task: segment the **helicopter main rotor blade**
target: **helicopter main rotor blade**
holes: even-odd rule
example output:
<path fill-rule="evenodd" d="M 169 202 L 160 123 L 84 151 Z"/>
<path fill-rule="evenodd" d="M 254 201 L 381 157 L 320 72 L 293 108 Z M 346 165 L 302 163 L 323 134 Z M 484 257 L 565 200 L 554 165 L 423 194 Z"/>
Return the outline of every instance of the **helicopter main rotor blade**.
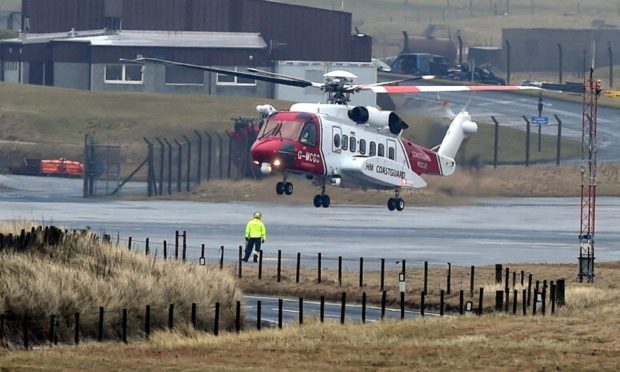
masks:
<path fill-rule="evenodd" d="M 531 90 L 542 90 L 538 87 L 526 86 L 515 86 L 493 85 L 453 86 L 430 86 L 371 86 L 361 89 L 370 90 L 376 93 L 386 93 L 393 94 L 414 93 L 439 92 L 478 91 L 508 91 Z"/>
<path fill-rule="evenodd" d="M 144 64 L 145 63 L 158 63 L 189 68 L 198 70 L 214 72 L 222 74 L 240 77 L 257 80 L 280 84 L 299 87 L 307 87 L 312 86 L 316 83 L 299 79 L 294 79 L 262 75 L 255 73 L 234 71 L 207 66 L 190 64 L 155 58 L 141 57 L 143 58 L 131 59 L 121 59 L 124 61 Z"/>
<path fill-rule="evenodd" d="M 288 75 L 281 74 L 269 71 L 262 70 L 253 68 L 247 68 L 248 71 L 262 75 L 270 76 L 273 77 L 277 77 L 291 80 L 292 81 L 297 81 L 302 82 L 308 84 L 308 86 L 313 86 L 317 85 L 319 86 L 323 86 L 323 84 L 316 83 Z"/>

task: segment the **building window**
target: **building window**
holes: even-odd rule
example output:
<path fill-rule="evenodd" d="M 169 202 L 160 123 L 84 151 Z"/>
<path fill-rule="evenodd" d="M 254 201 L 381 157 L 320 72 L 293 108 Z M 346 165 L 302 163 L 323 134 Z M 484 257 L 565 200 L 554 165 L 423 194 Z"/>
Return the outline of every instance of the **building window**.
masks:
<path fill-rule="evenodd" d="M 256 80 L 247 78 L 217 73 L 217 85 L 225 85 L 246 86 L 256 86 Z M 232 71 L 238 71 L 237 67 Z"/>
<path fill-rule="evenodd" d="M 376 143 L 373 141 L 371 141 L 369 147 L 369 156 L 375 156 L 376 154 Z"/>
<path fill-rule="evenodd" d="M 105 65 L 105 75 L 104 77 L 105 83 L 118 84 L 143 84 L 143 73 L 141 65 L 131 64 L 112 64 L 110 65 Z"/>
<path fill-rule="evenodd" d="M 6 61 L 4 65 L 6 71 L 17 71 L 19 66 L 19 62 L 13 61 Z"/>
<path fill-rule="evenodd" d="M 204 85 L 204 71 L 186 68 L 178 66 L 165 66 L 165 83 L 172 85 Z"/>

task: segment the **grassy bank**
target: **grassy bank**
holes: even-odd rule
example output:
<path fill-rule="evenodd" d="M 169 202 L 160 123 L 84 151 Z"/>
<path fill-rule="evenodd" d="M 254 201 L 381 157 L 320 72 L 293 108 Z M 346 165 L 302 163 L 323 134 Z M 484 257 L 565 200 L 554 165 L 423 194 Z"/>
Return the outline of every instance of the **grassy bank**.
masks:
<path fill-rule="evenodd" d="M 303 326 L 291 325 L 279 330 L 247 331 L 240 335 L 226 334 L 217 337 L 197 332 L 161 332 L 152 336 L 149 342 L 124 344 L 116 343 L 92 343 L 75 347 L 65 347 L 25 352 L 0 349 L 0 364 L 7 368 L 40 368 L 81 369 L 85 366 L 98 370 L 142 370 L 161 369 L 194 370 L 198 369 L 237 370 L 251 369 L 264 370 L 316 369 L 337 370 L 383 369 L 394 370 L 445 370 L 449 369 L 468 370 L 606 370 L 615 371 L 620 360 L 620 342 L 616 336 L 620 325 L 620 293 L 615 284 L 620 278 L 620 271 L 616 263 L 600 269 L 598 281 L 590 285 L 570 283 L 567 289 L 567 304 L 554 316 L 517 316 L 501 314 L 444 318 L 434 317 L 402 322 L 391 321 L 362 325 L 356 324 L 340 325 L 335 323 L 321 324 L 309 318 Z M 554 265 L 546 268 L 556 275 L 559 268 Z"/>
<path fill-rule="evenodd" d="M 215 271 L 207 272 L 198 265 L 164 261 L 120 249 L 112 245 L 101 242 L 88 233 L 78 232 L 61 236 L 58 242 L 46 241 L 41 233 L 19 249 L 14 249 L 18 243 L 0 248 L 0 312 L 11 318 L 20 318 L 27 315 L 33 320 L 32 329 L 42 328 L 47 329 L 50 315 L 55 314 L 60 323 L 67 326 L 59 328 L 61 339 L 66 339 L 76 312 L 81 314 L 81 330 L 84 337 L 97 337 L 97 320 L 100 305 L 106 309 L 106 330 L 118 329 L 118 314 L 126 308 L 130 314 L 129 331 L 135 335 L 143 326 L 145 305 L 151 305 L 153 329 L 167 325 L 167 311 L 169 304 L 175 304 L 177 314 L 187 320 L 191 303 L 196 303 L 201 312 L 210 311 L 218 301 L 224 310 L 221 319 L 223 329 L 233 327 L 235 301 L 240 299 L 241 293 L 236 283 L 228 275 Z M 30 231 L 30 226 L 24 225 L 0 225 L 0 232 L 6 236 L 10 233 L 19 235 L 20 228 Z M 199 321 L 200 327 L 211 327 L 213 317 L 200 316 Z M 46 335 L 35 331 L 32 337 L 37 342 Z"/>

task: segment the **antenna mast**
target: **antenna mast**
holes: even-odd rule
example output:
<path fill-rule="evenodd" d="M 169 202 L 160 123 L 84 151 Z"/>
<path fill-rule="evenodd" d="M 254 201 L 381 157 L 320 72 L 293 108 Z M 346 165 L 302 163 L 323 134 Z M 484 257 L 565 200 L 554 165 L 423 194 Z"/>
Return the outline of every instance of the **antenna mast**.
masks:
<path fill-rule="evenodd" d="M 593 75 L 594 69 L 591 67 L 588 82 L 586 83 L 584 75 L 584 87 L 582 119 L 582 150 L 581 173 L 581 219 L 579 239 L 580 243 L 579 264 L 579 269 L 578 278 L 581 283 L 586 276 L 588 282 L 592 283 L 594 279 L 594 248 L 595 226 L 596 186 L 597 156 L 597 116 L 598 98 L 601 92 L 601 80 L 595 81 Z"/>

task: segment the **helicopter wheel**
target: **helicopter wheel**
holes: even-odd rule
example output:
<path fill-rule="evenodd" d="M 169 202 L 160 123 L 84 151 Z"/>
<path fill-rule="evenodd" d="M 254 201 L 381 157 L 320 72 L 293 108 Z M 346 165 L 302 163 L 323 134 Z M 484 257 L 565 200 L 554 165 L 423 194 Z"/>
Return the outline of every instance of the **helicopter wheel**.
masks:
<path fill-rule="evenodd" d="M 405 205 L 404 200 L 400 198 L 396 198 L 396 210 L 401 211 L 404 209 Z"/>
<path fill-rule="evenodd" d="M 323 208 L 328 208 L 330 205 L 330 197 L 327 195 L 322 195 L 321 198 L 321 204 Z"/>
<path fill-rule="evenodd" d="M 387 204 L 387 206 L 390 211 L 394 211 L 397 207 L 397 199 L 395 198 L 389 198 Z"/>
<path fill-rule="evenodd" d="M 285 182 L 283 186 L 283 190 L 286 195 L 291 195 L 293 192 L 293 184 L 289 182 Z"/>
<path fill-rule="evenodd" d="M 285 190 L 285 186 L 284 182 L 277 182 L 276 187 L 276 192 L 278 195 L 282 195 L 283 194 Z"/>
<path fill-rule="evenodd" d="M 315 195 L 313 202 L 314 206 L 318 208 L 321 207 L 322 203 L 322 199 L 321 195 Z"/>

